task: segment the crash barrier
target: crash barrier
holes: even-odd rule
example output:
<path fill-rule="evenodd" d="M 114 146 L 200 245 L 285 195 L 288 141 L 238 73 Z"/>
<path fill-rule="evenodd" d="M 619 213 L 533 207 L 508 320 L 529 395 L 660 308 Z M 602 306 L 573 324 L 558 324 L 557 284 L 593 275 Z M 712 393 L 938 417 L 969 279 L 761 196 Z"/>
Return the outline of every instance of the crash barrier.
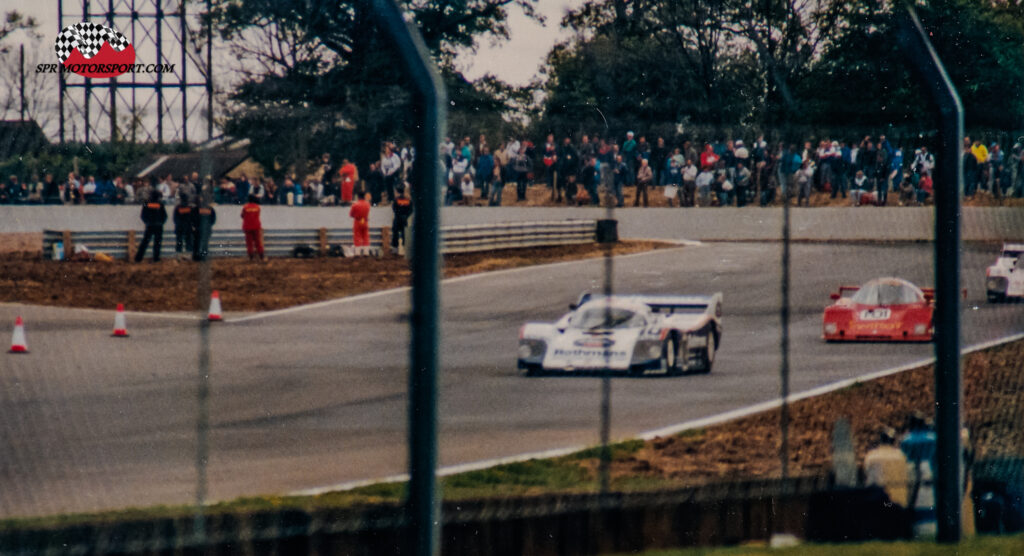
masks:
<path fill-rule="evenodd" d="M 445 226 L 441 228 L 442 246 L 442 253 L 460 253 L 510 248 L 522 248 L 589 243 L 595 241 L 595 230 L 596 222 L 592 220 L 566 220 L 560 221 L 516 222 L 476 225 Z"/>
<path fill-rule="evenodd" d="M 461 253 L 499 249 L 579 244 L 593 242 L 596 224 L 594 220 L 567 220 L 563 221 L 502 223 L 479 225 L 447 226 L 442 228 L 442 253 Z M 137 231 L 87 232 L 46 230 L 43 234 L 42 250 L 44 258 L 54 260 L 69 259 L 73 256 L 76 245 L 85 245 L 92 253 L 103 252 L 115 259 L 128 259 L 134 256 L 142 233 Z M 263 230 L 265 254 L 270 257 L 287 257 L 296 255 L 297 246 L 304 255 L 327 255 L 334 246 L 353 245 L 352 229 L 320 229 Z M 241 257 L 246 255 L 244 233 L 240 230 L 214 230 L 209 243 L 210 257 Z M 389 254 L 391 227 L 370 228 L 370 246 L 372 251 Z M 164 232 L 162 249 L 165 254 L 173 252 L 175 239 L 173 230 L 168 227 Z M 407 237 L 411 237 L 411 230 L 407 230 Z"/>
<path fill-rule="evenodd" d="M 442 554 L 512 556 L 546 554 L 598 554 L 693 546 L 726 545 L 768 539 L 779 532 L 810 540 L 832 540 L 887 537 L 887 529 L 908 529 L 907 519 L 878 495 L 880 489 L 831 489 L 825 476 L 715 484 L 661 492 L 551 495 L 520 498 L 449 502 L 442 504 Z M 405 517 L 401 505 L 388 505 L 307 511 L 293 509 L 242 514 L 211 514 L 206 517 L 205 537 L 194 536 L 194 516 L 0 532 L 0 554 L 43 553 L 56 546 L 64 553 L 156 554 L 172 551 L 198 554 L 247 553 L 306 554 L 315 553 L 399 555 Z"/>

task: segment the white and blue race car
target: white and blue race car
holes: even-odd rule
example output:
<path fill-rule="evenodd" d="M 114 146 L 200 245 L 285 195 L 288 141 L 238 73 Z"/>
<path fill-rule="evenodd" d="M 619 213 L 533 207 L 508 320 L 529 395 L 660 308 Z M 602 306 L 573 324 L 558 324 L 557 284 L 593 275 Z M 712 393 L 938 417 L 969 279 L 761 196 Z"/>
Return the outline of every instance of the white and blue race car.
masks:
<path fill-rule="evenodd" d="M 688 372 L 710 373 L 722 334 L 722 293 L 707 296 L 658 296 L 654 295 L 596 296 L 584 294 L 578 303 L 569 306 L 572 311 L 554 323 L 527 323 L 519 331 L 518 368 L 528 375 L 561 372 L 619 371 L 639 375 L 654 370 L 671 376 Z"/>

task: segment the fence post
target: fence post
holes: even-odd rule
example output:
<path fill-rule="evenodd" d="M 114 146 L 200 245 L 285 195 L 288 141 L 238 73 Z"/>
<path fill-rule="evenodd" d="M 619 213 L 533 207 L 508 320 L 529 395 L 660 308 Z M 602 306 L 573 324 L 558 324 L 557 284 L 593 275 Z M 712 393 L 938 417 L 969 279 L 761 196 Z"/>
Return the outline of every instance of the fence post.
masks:
<path fill-rule="evenodd" d="M 62 233 L 62 240 L 64 248 L 64 260 L 70 260 L 73 254 L 72 233 L 68 230 L 64 230 Z"/>
<path fill-rule="evenodd" d="M 928 94 L 938 120 L 940 153 L 937 160 L 934 195 L 935 205 L 934 266 L 935 276 L 934 343 L 936 356 L 935 375 L 936 480 L 934 489 L 938 542 L 958 543 L 962 536 L 961 519 L 963 472 L 960 434 L 963 391 L 960 363 L 961 353 L 960 287 L 961 199 L 963 184 L 962 158 L 960 152 L 963 136 L 963 107 L 957 92 L 918 18 L 912 4 L 906 0 L 899 21 L 899 43 Z"/>
<path fill-rule="evenodd" d="M 391 254 L 390 240 L 391 236 L 391 228 L 387 226 L 381 227 L 381 254 L 385 257 Z"/>
<path fill-rule="evenodd" d="M 126 258 L 130 261 L 134 259 L 135 252 L 136 248 L 136 230 L 128 230 L 126 236 Z"/>
<path fill-rule="evenodd" d="M 319 230 L 319 253 L 320 257 L 325 257 L 328 253 L 329 248 L 328 241 L 327 228 L 321 227 Z"/>

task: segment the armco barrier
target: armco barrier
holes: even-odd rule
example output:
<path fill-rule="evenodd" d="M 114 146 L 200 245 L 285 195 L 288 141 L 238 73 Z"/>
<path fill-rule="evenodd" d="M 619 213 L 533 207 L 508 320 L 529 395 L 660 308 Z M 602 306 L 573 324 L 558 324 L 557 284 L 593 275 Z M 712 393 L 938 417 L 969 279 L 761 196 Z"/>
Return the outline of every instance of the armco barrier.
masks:
<path fill-rule="evenodd" d="M 501 249 L 580 244 L 593 242 L 596 224 L 594 220 L 568 220 L 566 221 L 498 223 L 485 225 L 449 226 L 442 228 L 442 253 L 461 253 Z M 127 259 L 134 255 L 141 233 L 134 231 L 84 232 L 46 230 L 43 234 L 42 256 L 47 259 L 57 258 L 53 246 L 62 245 L 65 259 L 71 256 L 75 245 L 86 245 L 91 252 L 103 252 L 117 259 Z M 306 245 L 321 253 L 325 253 L 330 245 L 352 245 L 352 229 L 313 229 L 264 230 L 264 246 L 267 257 L 289 257 L 296 245 Z M 209 252 L 212 257 L 242 257 L 246 255 L 244 235 L 241 230 L 214 230 L 209 243 Z M 370 229 L 370 246 L 387 253 L 390 236 L 390 227 L 379 227 Z M 162 251 L 168 254 L 174 251 L 175 238 L 171 227 L 165 227 Z"/>
<path fill-rule="evenodd" d="M 519 248 L 588 243 L 594 241 L 596 221 L 592 220 L 569 220 L 565 221 L 500 223 L 484 225 L 447 226 L 442 228 L 442 253 L 457 253 L 509 248 Z"/>
<path fill-rule="evenodd" d="M 564 554 L 586 555 L 692 546 L 725 545 L 770 538 L 773 533 L 786 532 L 801 538 L 819 538 L 813 532 L 817 500 L 831 493 L 827 476 L 717 484 L 667 491 L 639 493 L 569 494 L 443 503 L 442 553 L 452 556 L 524 556 Z M 205 538 L 195 538 L 193 517 L 88 524 L 0 531 L 0 554 L 40 554 L 57 549 L 60 553 L 103 554 L 226 554 L 352 554 L 381 556 L 402 554 L 403 509 L 395 504 L 332 510 L 286 510 L 241 514 L 208 514 Z M 877 508 L 845 505 L 839 498 L 835 510 L 858 508 L 846 514 L 853 522 Z"/>

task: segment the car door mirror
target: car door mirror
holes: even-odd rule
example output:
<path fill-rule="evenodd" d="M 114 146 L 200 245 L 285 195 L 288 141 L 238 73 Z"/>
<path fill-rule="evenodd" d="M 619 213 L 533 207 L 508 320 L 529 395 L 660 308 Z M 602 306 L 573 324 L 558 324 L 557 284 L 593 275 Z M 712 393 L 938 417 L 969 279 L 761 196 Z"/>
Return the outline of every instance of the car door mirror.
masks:
<path fill-rule="evenodd" d="M 830 299 L 834 301 L 839 300 L 841 296 L 840 295 L 839 293 L 834 292 L 830 294 Z"/>
<path fill-rule="evenodd" d="M 570 303 L 568 306 L 569 310 L 575 311 L 578 307 L 578 305 L 574 303 Z"/>

